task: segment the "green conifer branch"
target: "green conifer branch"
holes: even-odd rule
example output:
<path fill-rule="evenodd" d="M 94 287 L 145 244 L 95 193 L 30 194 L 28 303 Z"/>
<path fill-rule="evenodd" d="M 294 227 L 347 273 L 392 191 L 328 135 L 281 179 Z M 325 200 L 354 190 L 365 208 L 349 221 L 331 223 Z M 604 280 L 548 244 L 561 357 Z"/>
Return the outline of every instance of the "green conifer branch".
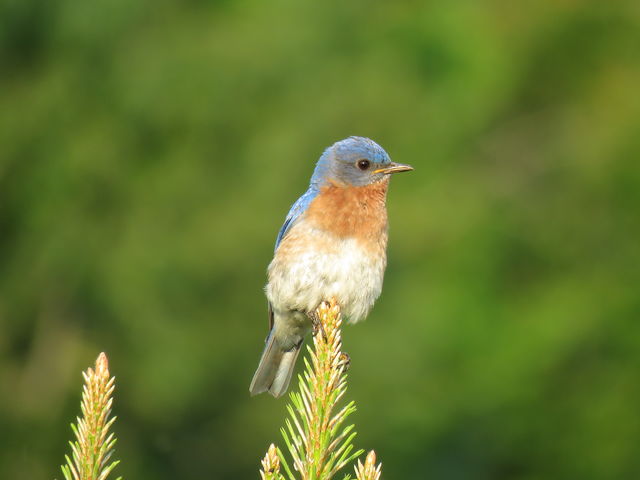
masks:
<path fill-rule="evenodd" d="M 113 392 L 115 387 L 115 377 L 110 377 L 108 366 L 108 360 L 105 353 L 101 353 L 96 360 L 95 369 L 88 368 L 83 374 L 84 382 L 81 405 L 82 418 L 77 417 L 77 425 L 70 424 L 76 440 L 69 443 L 72 451 L 71 457 L 65 455 L 66 463 L 61 469 L 66 480 L 105 480 L 120 461 L 110 461 L 116 441 L 115 435 L 108 432 L 117 417 L 110 418 Z"/>
<path fill-rule="evenodd" d="M 322 304 L 316 312 L 320 327 L 313 337 L 313 345 L 307 347 L 308 357 L 304 358 L 305 371 L 298 378 L 299 390 L 290 394 L 290 403 L 286 406 L 289 415 L 281 432 L 292 461 L 293 471 L 289 466 L 283 452 L 272 445 L 263 461 L 261 475 L 263 479 L 285 479 L 278 469 L 281 463 L 289 480 L 310 480 L 330 480 L 340 470 L 362 454 L 365 450 L 355 450 L 353 443 L 356 434 L 354 425 L 343 426 L 348 418 L 357 409 L 353 400 L 338 410 L 338 404 L 345 394 L 347 388 L 346 375 L 349 359 L 342 351 L 341 332 L 340 328 L 342 321 L 339 306 L 334 302 Z M 375 453 L 370 452 L 364 465 L 359 461 L 355 468 L 358 480 L 379 480 L 382 465 L 375 466 Z M 279 461 L 275 476 L 266 476 L 270 466 L 274 465 L 273 460 L 266 464 L 267 456 L 276 451 Z"/>

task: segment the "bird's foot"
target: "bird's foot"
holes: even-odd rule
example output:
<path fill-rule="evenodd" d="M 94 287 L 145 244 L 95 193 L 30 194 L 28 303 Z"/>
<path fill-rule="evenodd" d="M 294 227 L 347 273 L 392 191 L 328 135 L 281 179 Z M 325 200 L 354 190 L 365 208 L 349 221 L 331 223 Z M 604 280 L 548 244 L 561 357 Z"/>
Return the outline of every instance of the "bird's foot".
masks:
<path fill-rule="evenodd" d="M 324 327 L 320 318 L 316 310 L 308 314 L 311 320 L 312 324 L 312 334 L 314 337 L 321 332 L 323 338 L 326 342 L 328 338 L 324 329 Z"/>
<path fill-rule="evenodd" d="M 349 354 L 344 351 L 340 353 L 340 365 L 343 366 L 344 372 L 347 372 L 350 366 L 351 362 L 351 360 Z"/>

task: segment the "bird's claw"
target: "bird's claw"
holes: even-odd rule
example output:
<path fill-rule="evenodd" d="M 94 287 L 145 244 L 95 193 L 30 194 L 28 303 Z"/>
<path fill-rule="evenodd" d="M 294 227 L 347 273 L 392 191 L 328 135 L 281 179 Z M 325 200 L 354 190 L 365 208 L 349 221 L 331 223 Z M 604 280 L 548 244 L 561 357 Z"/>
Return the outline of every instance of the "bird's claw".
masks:
<path fill-rule="evenodd" d="M 316 311 L 309 313 L 310 318 L 312 323 L 312 334 L 314 337 L 321 332 L 323 340 L 327 341 L 328 338 L 325 331 L 321 320 Z"/>
<path fill-rule="evenodd" d="M 345 352 L 344 351 L 340 353 L 340 365 L 343 366 L 344 372 L 348 371 L 349 368 L 351 363 L 351 359 L 349 355 Z"/>

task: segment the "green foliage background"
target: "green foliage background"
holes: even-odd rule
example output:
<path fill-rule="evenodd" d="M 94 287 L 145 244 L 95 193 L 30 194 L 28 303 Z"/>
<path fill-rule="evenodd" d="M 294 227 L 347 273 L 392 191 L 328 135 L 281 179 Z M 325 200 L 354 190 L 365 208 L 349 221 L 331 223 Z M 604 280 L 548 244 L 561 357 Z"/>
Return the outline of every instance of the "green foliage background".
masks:
<path fill-rule="evenodd" d="M 81 373 L 103 349 L 117 378 L 116 400 L 118 473 L 129 479 L 256 478 L 260 460 L 284 420 L 285 401 L 247 395 L 268 326 L 262 290 L 275 236 L 290 204 L 304 191 L 315 161 L 326 146 L 351 134 L 371 136 L 397 161 L 414 164 L 415 172 L 394 178 L 389 199 L 391 226 L 388 270 L 383 294 L 366 323 L 344 329 L 344 343 L 352 359 L 348 396 L 358 401 L 356 446 L 376 449 L 388 479 L 640 479 L 640 4 L 636 1 L 439 2 L 153 1 L 3 0 L 0 4 L 0 478 L 40 480 L 58 476 L 80 398 Z"/>

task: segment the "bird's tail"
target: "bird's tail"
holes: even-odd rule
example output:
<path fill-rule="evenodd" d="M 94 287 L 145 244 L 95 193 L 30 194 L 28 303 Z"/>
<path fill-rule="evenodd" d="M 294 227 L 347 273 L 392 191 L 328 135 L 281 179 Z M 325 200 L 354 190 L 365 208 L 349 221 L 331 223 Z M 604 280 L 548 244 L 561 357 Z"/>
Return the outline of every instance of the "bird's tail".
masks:
<path fill-rule="evenodd" d="M 284 350 L 282 346 L 276 341 L 275 328 L 271 330 L 268 338 L 257 369 L 252 380 L 249 391 L 252 396 L 267 391 L 276 398 L 281 396 L 286 392 L 291 379 L 297 358 L 301 348 L 302 342 L 300 342 L 292 348 L 288 350 Z"/>

